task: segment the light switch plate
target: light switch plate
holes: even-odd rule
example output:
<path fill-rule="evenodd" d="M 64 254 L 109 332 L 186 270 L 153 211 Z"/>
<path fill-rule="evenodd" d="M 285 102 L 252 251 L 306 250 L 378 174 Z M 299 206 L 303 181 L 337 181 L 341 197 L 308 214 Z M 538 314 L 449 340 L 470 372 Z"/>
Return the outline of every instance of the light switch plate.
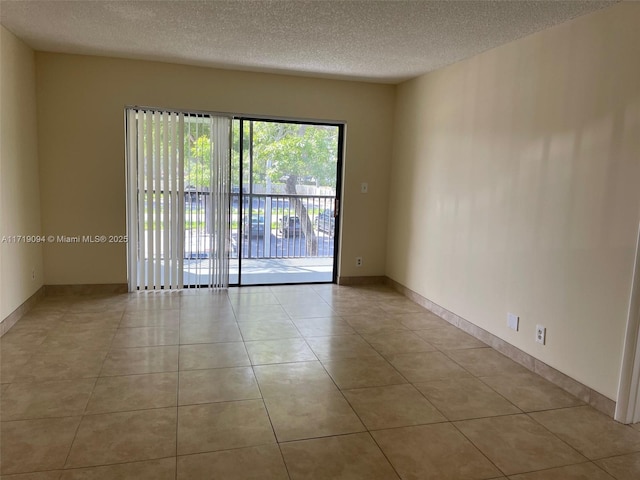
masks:
<path fill-rule="evenodd" d="M 507 323 L 508 327 L 516 331 L 520 330 L 519 329 L 519 318 L 516 314 L 508 313 L 507 317 Z"/>
<path fill-rule="evenodd" d="M 361 184 L 361 193 L 366 194 L 364 193 L 368 193 L 368 183 L 364 182 L 362 183 Z"/>

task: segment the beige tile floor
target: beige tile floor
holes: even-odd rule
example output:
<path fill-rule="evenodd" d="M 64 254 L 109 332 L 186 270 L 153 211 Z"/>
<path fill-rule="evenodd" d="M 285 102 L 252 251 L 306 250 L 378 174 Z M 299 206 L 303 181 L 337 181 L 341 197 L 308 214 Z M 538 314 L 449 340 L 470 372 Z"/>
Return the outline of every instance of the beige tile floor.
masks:
<path fill-rule="evenodd" d="M 0 468 L 2 479 L 45 480 L 154 479 L 290 480 L 343 479 L 510 479 L 515 480 L 640 479 L 640 425 L 622 426 L 398 294 L 384 287 L 338 287 L 333 284 L 237 288 L 226 292 L 194 291 L 83 297 L 47 297 L 1 339 Z"/>

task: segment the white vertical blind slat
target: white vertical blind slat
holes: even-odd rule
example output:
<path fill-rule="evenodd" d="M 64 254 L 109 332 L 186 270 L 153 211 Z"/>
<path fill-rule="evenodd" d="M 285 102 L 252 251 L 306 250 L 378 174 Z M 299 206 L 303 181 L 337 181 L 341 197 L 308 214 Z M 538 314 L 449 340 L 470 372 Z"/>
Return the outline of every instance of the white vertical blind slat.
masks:
<path fill-rule="evenodd" d="M 138 228 L 138 197 L 137 193 L 138 189 L 137 182 L 138 177 L 137 158 L 137 114 L 135 110 L 127 110 L 127 155 L 129 160 L 127 164 L 128 199 L 127 198 L 128 207 L 127 211 L 128 239 L 127 250 L 128 248 L 128 287 L 129 291 L 133 291 L 137 289 L 138 281 Z"/>
<path fill-rule="evenodd" d="M 156 111 L 153 118 L 154 136 L 154 174 L 153 178 L 154 188 L 153 196 L 154 202 L 154 207 L 153 230 L 155 254 L 154 259 L 154 289 L 161 289 L 161 276 L 162 270 L 161 266 L 162 256 L 161 233 L 162 232 L 161 213 L 162 209 L 161 200 L 161 178 L 162 174 L 161 167 L 161 131 L 162 127 L 161 118 L 161 113 Z"/>
<path fill-rule="evenodd" d="M 184 135 L 185 131 L 184 114 L 180 113 L 178 117 L 178 130 L 177 135 L 178 151 L 177 176 L 178 190 L 178 202 L 177 223 L 178 227 L 177 242 L 177 250 L 176 254 L 179 276 L 178 274 L 177 288 L 182 289 L 184 286 L 183 276 L 184 252 L 184 212 L 185 206 L 184 183 L 184 176 L 182 172 L 184 172 Z"/>
<path fill-rule="evenodd" d="M 146 220 L 145 207 L 147 200 L 145 189 L 146 164 L 144 150 L 144 139 L 146 116 L 146 112 L 142 111 L 138 113 L 138 163 L 139 167 L 138 174 L 138 206 L 139 210 L 138 219 L 139 223 L 138 227 L 139 249 L 139 254 L 138 258 L 139 262 L 139 271 L 138 286 L 146 287 L 147 281 L 148 266 L 146 260 L 146 248 L 145 225 Z"/>
<path fill-rule="evenodd" d="M 171 285 L 170 266 L 171 268 L 171 254 L 169 238 L 170 220 L 170 198 L 169 181 L 170 171 L 169 166 L 170 162 L 169 157 L 171 138 L 169 131 L 169 120 L 167 112 L 163 112 L 162 117 L 163 141 L 163 145 L 162 186 L 163 229 L 162 227 L 163 240 L 163 289 L 170 289 Z"/>

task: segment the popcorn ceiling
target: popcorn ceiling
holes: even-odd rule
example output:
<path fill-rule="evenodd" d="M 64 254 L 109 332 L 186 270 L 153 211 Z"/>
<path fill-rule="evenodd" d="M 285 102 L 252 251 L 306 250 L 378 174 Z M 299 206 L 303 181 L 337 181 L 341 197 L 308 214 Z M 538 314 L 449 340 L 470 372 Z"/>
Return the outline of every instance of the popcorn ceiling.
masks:
<path fill-rule="evenodd" d="M 545 1 L 541 0 L 465 1 L 386 0 L 382 1 L 305 0 L 125 1 L 48 1 L 0 0 L 0 23 L 36 50 L 140 59 L 241 70 L 348 79 L 387 83 L 398 83 L 595 10 L 612 5 L 616 1 Z"/>

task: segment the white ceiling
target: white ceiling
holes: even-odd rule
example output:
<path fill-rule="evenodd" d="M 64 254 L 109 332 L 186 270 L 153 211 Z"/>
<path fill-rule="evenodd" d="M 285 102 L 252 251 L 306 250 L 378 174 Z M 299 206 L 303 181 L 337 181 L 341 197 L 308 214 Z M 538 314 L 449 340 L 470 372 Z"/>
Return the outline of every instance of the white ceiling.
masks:
<path fill-rule="evenodd" d="M 0 0 L 0 23 L 36 50 L 142 59 L 233 69 L 394 83 L 414 77 L 597 9 L 610 5 L 616 1 L 508 0 L 495 1 L 369 0 L 218 0 L 118 1 Z"/>

